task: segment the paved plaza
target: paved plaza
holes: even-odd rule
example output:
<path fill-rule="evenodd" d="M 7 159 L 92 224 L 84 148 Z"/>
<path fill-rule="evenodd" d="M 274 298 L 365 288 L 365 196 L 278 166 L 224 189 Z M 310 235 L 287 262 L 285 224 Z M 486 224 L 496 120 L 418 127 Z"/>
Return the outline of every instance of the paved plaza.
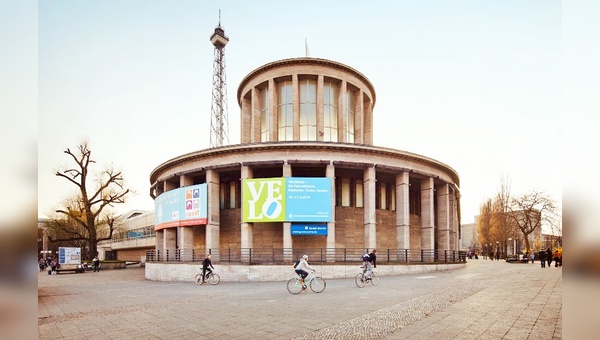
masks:
<path fill-rule="evenodd" d="M 307 291 L 295 296 L 287 291 L 285 282 L 222 282 L 215 286 L 194 284 L 191 277 L 189 282 L 162 282 L 145 280 L 144 268 L 132 268 L 75 274 L 48 275 L 44 272 L 38 274 L 38 339 L 437 339 L 562 339 L 562 268 L 541 268 L 538 262 L 531 264 L 510 263 L 480 259 L 470 260 L 464 268 L 435 272 L 382 277 L 378 286 L 357 287 L 352 279 L 328 279 L 325 291 L 319 294 Z M 294 274 L 290 265 L 290 278 Z"/>

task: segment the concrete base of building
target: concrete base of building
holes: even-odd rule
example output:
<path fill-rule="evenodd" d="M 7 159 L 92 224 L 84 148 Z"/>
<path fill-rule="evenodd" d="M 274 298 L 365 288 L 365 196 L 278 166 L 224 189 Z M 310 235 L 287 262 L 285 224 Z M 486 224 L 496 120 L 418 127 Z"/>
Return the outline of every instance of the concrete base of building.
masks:
<path fill-rule="evenodd" d="M 221 281 L 240 282 L 285 281 L 296 276 L 292 265 L 252 265 L 216 264 L 214 272 L 220 275 Z M 179 263 L 145 262 L 145 279 L 156 281 L 173 281 L 192 282 L 195 275 L 201 272 L 202 266 L 198 263 Z M 412 264 L 380 265 L 374 270 L 381 276 L 386 276 L 407 274 L 424 273 L 462 268 L 466 266 L 466 263 L 432 263 L 430 264 Z M 352 278 L 362 271 L 359 265 L 313 265 L 317 275 L 327 279 L 337 279 Z"/>

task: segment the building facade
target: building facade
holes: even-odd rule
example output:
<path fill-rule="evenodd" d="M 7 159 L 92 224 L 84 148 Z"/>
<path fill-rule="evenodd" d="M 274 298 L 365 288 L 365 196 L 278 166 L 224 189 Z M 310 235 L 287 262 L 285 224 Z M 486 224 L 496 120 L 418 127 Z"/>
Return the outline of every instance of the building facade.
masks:
<path fill-rule="evenodd" d="M 271 62 L 252 71 L 241 82 L 236 93 L 241 112 L 241 143 L 202 150 L 178 156 L 159 165 L 150 174 L 150 194 L 154 199 L 177 189 L 202 184 L 207 187 L 206 224 L 155 226 L 156 240 L 153 261 L 196 261 L 208 252 L 213 253 L 213 260 L 249 262 L 252 255 L 270 254 L 262 258 L 290 260 L 300 253 L 309 253 L 324 261 L 339 261 L 344 254 L 377 248 L 381 255 L 384 250 L 390 259 L 401 261 L 434 261 L 445 254 L 458 252 L 460 235 L 460 186 L 458 173 L 449 166 L 433 159 L 409 152 L 373 145 L 373 118 L 376 96 L 374 86 L 362 73 L 346 65 L 326 59 L 303 57 Z M 248 222 L 244 217 L 245 195 L 243 181 L 268 178 L 328 178 L 331 184 L 331 218 L 323 224 L 325 232 L 318 235 L 298 235 L 293 233 L 294 223 L 286 220 L 273 222 Z"/>

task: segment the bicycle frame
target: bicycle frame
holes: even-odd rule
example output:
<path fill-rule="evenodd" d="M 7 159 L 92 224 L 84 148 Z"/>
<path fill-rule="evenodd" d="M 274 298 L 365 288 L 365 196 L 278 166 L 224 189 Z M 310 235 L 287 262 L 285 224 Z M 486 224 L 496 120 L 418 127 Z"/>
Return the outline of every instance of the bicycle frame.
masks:
<path fill-rule="evenodd" d="M 310 272 L 304 280 L 304 284 L 307 285 L 309 285 L 311 281 L 315 279 L 316 276 L 314 272 Z M 297 279 L 299 284 L 300 277 L 301 278 L 300 274 L 298 274 L 298 278 Z"/>
<path fill-rule="evenodd" d="M 288 291 L 293 294 L 298 294 L 304 290 L 308 287 L 315 293 L 320 293 L 325 289 L 326 285 L 326 281 L 321 277 L 317 277 L 315 273 L 311 272 L 305 279 L 303 284 L 300 283 L 301 276 L 298 273 L 295 278 L 290 279 L 287 284 Z"/>

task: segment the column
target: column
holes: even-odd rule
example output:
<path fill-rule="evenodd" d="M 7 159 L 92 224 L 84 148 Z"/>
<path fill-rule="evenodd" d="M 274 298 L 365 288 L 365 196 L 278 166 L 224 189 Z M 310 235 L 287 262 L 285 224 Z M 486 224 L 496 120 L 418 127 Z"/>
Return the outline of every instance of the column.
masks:
<path fill-rule="evenodd" d="M 450 223 L 451 227 L 451 249 L 456 251 L 460 250 L 459 241 L 459 234 L 460 222 L 458 216 L 458 207 L 459 203 L 460 195 L 454 188 L 450 187 L 450 203 L 451 213 L 450 211 L 451 221 Z"/>
<path fill-rule="evenodd" d="M 346 100 L 347 94 L 347 83 L 344 79 L 340 86 L 339 92 L 338 109 L 338 140 L 341 142 L 347 142 L 347 131 L 348 127 L 347 118 L 347 104 Z"/>
<path fill-rule="evenodd" d="M 376 187 L 376 183 L 375 168 L 372 166 L 364 170 L 364 230 L 365 240 L 364 244 L 366 248 L 371 249 L 376 248 L 376 193 L 375 195 Z"/>
<path fill-rule="evenodd" d="M 273 79 L 269 79 L 268 83 L 269 95 L 269 105 L 268 103 L 269 115 L 268 123 L 269 125 L 269 141 L 278 141 L 278 102 L 276 84 Z"/>
<path fill-rule="evenodd" d="M 252 142 L 252 131 L 251 127 L 253 123 L 252 111 L 251 100 L 245 97 L 241 97 L 241 119 L 240 123 L 241 129 L 241 143 L 247 143 Z"/>
<path fill-rule="evenodd" d="M 367 96 L 363 94 L 363 99 L 367 98 L 363 103 L 363 130 L 362 137 L 363 143 L 369 145 L 373 145 L 373 126 L 372 103 L 372 99 Z"/>
<path fill-rule="evenodd" d="M 212 255 L 212 259 L 216 262 L 219 261 L 220 219 L 220 177 L 219 173 L 212 169 L 206 170 L 207 196 L 208 196 L 207 209 L 206 241 L 206 251 L 210 251 Z"/>
<path fill-rule="evenodd" d="M 336 198 L 335 195 L 335 166 L 330 162 L 326 167 L 326 177 L 331 179 L 331 186 L 330 190 L 331 194 L 331 221 L 327 223 L 327 232 L 328 230 L 326 241 L 326 260 L 329 262 L 335 262 L 336 231 L 336 227 L 335 220 L 336 222 L 335 207 Z"/>
<path fill-rule="evenodd" d="M 323 130 L 324 132 L 324 110 L 323 106 L 324 102 L 324 75 L 318 75 L 317 84 L 316 108 L 317 130 L 317 141 L 323 141 L 324 137 Z"/>
<path fill-rule="evenodd" d="M 299 85 L 298 74 L 294 74 L 292 77 L 292 81 L 293 103 L 293 141 L 299 141 L 300 139 L 300 96 Z"/>
<path fill-rule="evenodd" d="M 155 245 L 156 243 L 155 250 L 155 261 L 160 261 L 164 260 L 164 253 L 163 249 L 164 237 L 164 230 L 159 230 L 155 231 Z"/>
<path fill-rule="evenodd" d="M 410 249 L 410 217 L 409 194 L 410 185 L 409 180 L 409 171 L 404 171 L 396 175 L 396 239 L 397 249 L 406 250 Z M 398 254 L 398 260 L 407 262 L 408 252 Z"/>
<path fill-rule="evenodd" d="M 241 247 L 241 259 L 242 263 L 248 263 L 250 259 L 249 256 L 249 251 L 253 246 L 253 223 L 244 222 L 243 220 L 244 212 L 242 207 L 241 218 L 241 241 L 240 239 Z M 251 168 L 247 166 L 241 166 L 241 180 L 253 178 L 253 174 Z M 244 197 L 245 188 L 242 184 L 241 193 L 242 197 Z"/>
<path fill-rule="evenodd" d="M 175 255 L 177 246 L 177 228 L 166 228 L 162 231 L 164 231 L 163 244 L 164 259 L 167 261 L 173 261 L 177 259 Z"/>
<path fill-rule="evenodd" d="M 438 249 L 446 251 L 451 249 L 450 243 L 451 241 L 450 208 L 449 189 L 449 185 L 446 183 L 437 187 L 435 193 L 437 197 L 437 217 Z"/>
<path fill-rule="evenodd" d="M 172 227 L 163 229 L 163 242 L 161 246 L 164 255 L 163 257 L 165 261 L 170 261 L 175 260 L 175 254 L 177 247 L 177 231 L 176 227 Z M 164 192 L 167 192 L 178 188 L 177 184 L 167 181 L 163 182 Z"/>
<path fill-rule="evenodd" d="M 194 246 L 193 239 L 193 230 L 192 226 L 181 226 L 177 228 L 177 235 L 178 239 L 177 243 L 179 248 L 180 258 L 181 261 L 193 261 L 193 250 Z M 180 178 L 180 187 L 185 187 L 193 185 L 193 178 L 189 176 L 183 175 Z"/>
<path fill-rule="evenodd" d="M 283 222 L 283 236 L 282 234 L 283 240 L 283 257 L 285 262 L 289 262 L 293 261 L 293 241 L 291 233 L 291 222 Z M 292 170 L 291 165 L 286 162 L 283 166 L 283 177 L 292 177 Z"/>
<path fill-rule="evenodd" d="M 364 93 L 361 89 L 358 93 L 356 100 L 357 102 L 355 114 L 355 132 L 354 130 L 355 139 L 354 143 L 359 144 L 363 144 L 364 138 L 363 139 L 364 133 L 364 110 L 363 106 L 364 102 L 363 99 Z"/>
<path fill-rule="evenodd" d="M 251 119 L 252 123 L 250 127 L 251 140 L 254 142 L 261 142 L 261 114 L 260 105 L 261 101 L 259 98 L 260 94 L 260 90 L 255 87 L 253 87 L 251 91 L 251 114 L 252 118 Z"/>
<path fill-rule="evenodd" d="M 426 255 L 430 255 L 425 259 L 428 261 L 433 261 L 433 253 L 428 253 L 434 249 L 434 199 L 433 195 L 434 189 L 434 185 L 433 178 L 429 177 L 421 180 L 421 248 L 427 251 Z"/>

